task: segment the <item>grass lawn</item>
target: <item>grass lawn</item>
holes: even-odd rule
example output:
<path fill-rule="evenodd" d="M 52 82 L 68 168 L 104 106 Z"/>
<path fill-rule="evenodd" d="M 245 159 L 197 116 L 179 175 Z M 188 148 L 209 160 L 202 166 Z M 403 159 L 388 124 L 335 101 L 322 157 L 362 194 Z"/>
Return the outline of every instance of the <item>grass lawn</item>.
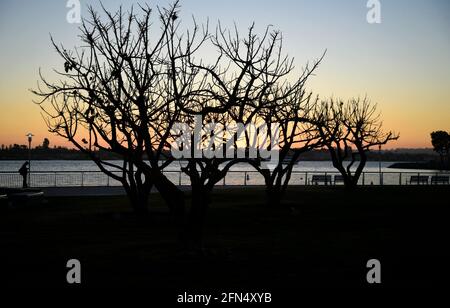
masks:
<path fill-rule="evenodd" d="M 82 266 L 82 287 L 115 287 L 138 286 L 146 288 L 169 287 L 177 290 L 194 289 L 242 288 L 251 291 L 315 286 L 340 287 L 374 287 L 366 282 L 367 260 L 376 258 L 381 261 L 382 287 L 430 287 L 448 284 L 448 243 L 450 210 L 449 187 L 403 187 L 367 187 L 351 193 L 340 188 L 310 187 L 292 187 L 280 208 L 266 206 L 263 188 L 232 188 L 215 192 L 208 215 L 205 236 L 205 251 L 203 255 L 189 253 L 179 249 L 175 228 L 166 208 L 157 195 L 151 195 L 151 217 L 144 221 L 134 216 L 125 197 L 47 198 L 47 203 L 40 207 L 9 210 L 0 214 L 1 279 L 6 286 L 66 287 L 66 263 L 70 258 L 80 259 Z"/>

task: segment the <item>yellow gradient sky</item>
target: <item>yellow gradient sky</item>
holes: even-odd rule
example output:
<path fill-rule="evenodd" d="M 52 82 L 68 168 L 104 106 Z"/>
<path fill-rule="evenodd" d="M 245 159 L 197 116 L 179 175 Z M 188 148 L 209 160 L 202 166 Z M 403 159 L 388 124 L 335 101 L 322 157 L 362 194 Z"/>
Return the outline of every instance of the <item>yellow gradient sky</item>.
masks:
<path fill-rule="evenodd" d="M 334 1 L 330 0 L 280 0 L 276 1 L 238 0 L 219 1 L 213 0 L 184 0 L 182 4 L 182 17 L 188 24 L 192 14 L 201 22 L 208 18 L 213 26 L 219 18 L 225 26 L 233 26 L 233 21 L 244 31 L 254 20 L 260 31 L 269 23 L 284 33 L 284 52 L 296 58 L 296 65 L 300 68 L 309 60 L 317 59 L 326 48 L 327 54 L 315 77 L 309 83 L 309 88 L 323 98 L 334 97 L 347 98 L 366 95 L 376 102 L 382 112 L 385 128 L 401 132 L 400 140 L 391 144 L 389 148 L 412 147 L 430 147 L 429 135 L 432 130 L 450 130 L 450 0 L 381 0 L 382 24 L 370 24 L 366 22 L 367 0 Z M 36 86 L 39 68 L 49 76 L 53 67 L 63 69 L 63 64 L 50 46 L 49 33 L 69 48 L 79 44 L 77 40 L 78 25 L 66 22 L 66 1 L 43 1 L 1 0 L 0 8 L 0 144 L 26 143 L 26 133 L 31 131 L 35 136 L 36 143 L 41 143 L 44 137 L 50 138 L 52 145 L 69 145 L 63 140 L 48 133 L 37 106 L 32 103 L 33 95 L 27 90 Z M 107 8 L 117 8 L 120 3 L 128 8 L 134 1 L 107 1 Z M 99 1 L 82 1 L 82 16 L 88 3 L 98 8 Z M 150 5 L 166 5 L 168 1 L 151 1 Z"/>

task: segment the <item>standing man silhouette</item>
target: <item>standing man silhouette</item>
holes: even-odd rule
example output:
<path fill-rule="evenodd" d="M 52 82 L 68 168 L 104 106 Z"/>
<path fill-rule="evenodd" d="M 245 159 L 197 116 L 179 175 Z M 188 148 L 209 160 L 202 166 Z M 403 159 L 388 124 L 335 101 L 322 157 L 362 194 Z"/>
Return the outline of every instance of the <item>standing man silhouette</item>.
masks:
<path fill-rule="evenodd" d="M 28 168 L 28 162 L 25 162 L 19 170 L 19 174 L 23 177 L 23 188 L 27 188 L 28 186 L 27 182 Z"/>

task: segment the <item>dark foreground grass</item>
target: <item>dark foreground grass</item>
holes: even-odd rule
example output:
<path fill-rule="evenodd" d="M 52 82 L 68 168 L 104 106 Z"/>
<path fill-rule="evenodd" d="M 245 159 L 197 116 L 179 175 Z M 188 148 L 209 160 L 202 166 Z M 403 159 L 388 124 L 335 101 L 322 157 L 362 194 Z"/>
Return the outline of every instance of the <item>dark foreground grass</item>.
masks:
<path fill-rule="evenodd" d="M 366 281 L 366 262 L 370 259 L 380 259 L 382 267 L 382 287 L 428 287 L 448 285 L 448 245 L 450 204 L 448 187 L 367 187 L 351 193 L 340 188 L 308 187 L 294 187 L 288 193 L 282 206 L 275 208 L 267 206 L 263 189 L 237 188 L 217 191 L 214 195 L 205 230 L 205 249 L 202 254 L 186 252 L 179 247 L 174 225 L 163 203 L 156 194 L 151 198 L 151 218 L 143 220 L 134 217 L 125 197 L 48 198 L 46 204 L 38 208 L 24 208 L 0 213 L 0 236 L 2 282 L 8 286 L 66 287 L 66 263 L 70 258 L 80 259 L 82 266 L 82 287 L 143 287 L 148 289 L 166 287 L 181 291 L 209 289 L 219 290 L 242 289 L 253 291 L 314 286 L 341 287 L 370 287 Z"/>

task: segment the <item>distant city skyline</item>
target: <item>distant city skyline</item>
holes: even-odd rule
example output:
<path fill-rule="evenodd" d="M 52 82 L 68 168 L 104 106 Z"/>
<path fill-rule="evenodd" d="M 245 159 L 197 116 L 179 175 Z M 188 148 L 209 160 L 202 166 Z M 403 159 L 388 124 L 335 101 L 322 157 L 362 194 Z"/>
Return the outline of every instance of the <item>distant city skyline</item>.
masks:
<path fill-rule="evenodd" d="M 367 11 L 367 0 L 334 1 L 330 0 L 306 1 L 275 1 L 237 0 L 224 1 L 204 0 L 188 1 L 181 1 L 180 16 L 185 26 L 191 25 L 193 15 L 200 24 L 208 19 L 213 28 L 219 19 L 225 27 L 233 27 L 233 22 L 243 31 L 254 21 L 259 32 L 268 24 L 284 33 L 284 52 L 294 57 L 298 70 L 308 62 L 317 59 L 327 49 L 327 54 L 316 74 L 307 85 L 309 90 L 325 99 L 331 97 L 346 99 L 356 96 L 367 96 L 379 105 L 385 129 L 400 132 L 400 139 L 389 144 L 388 148 L 431 148 L 430 133 L 436 130 L 450 130 L 450 2 L 443 0 L 426 1 L 422 0 L 381 0 L 381 24 L 369 24 L 366 19 Z M 35 135 L 33 144 L 38 145 L 45 138 L 50 139 L 52 145 L 70 146 L 68 142 L 49 133 L 40 115 L 40 108 L 31 102 L 35 97 L 29 92 L 29 88 L 36 88 L 40 67 L 44 75 L 50 76 L 53 68 L 61 69 L 63 65 L 50 44 L 50 34 L 69 49 L 80 44 L 78 40 L 78 24 L 67 23 L 66 16 L 70 9 L 66 5 L 68 1 L 41 1 L 3 0 L 0 4 L 0 39 L 2 43 L 0 62 L 0 144 L 26 144 L 26 133 L 31 132 Z M 114 11 L 121 3 L 125 9 L 138 2 L 113 0 L 104 4 Z M 81 1 L 81 17 L 85 15 L 87 5 L 92 5 L 100 10 L 99 1 Z M 147 1 L 152 7 L 170 5 L 170 1 Z"/>

